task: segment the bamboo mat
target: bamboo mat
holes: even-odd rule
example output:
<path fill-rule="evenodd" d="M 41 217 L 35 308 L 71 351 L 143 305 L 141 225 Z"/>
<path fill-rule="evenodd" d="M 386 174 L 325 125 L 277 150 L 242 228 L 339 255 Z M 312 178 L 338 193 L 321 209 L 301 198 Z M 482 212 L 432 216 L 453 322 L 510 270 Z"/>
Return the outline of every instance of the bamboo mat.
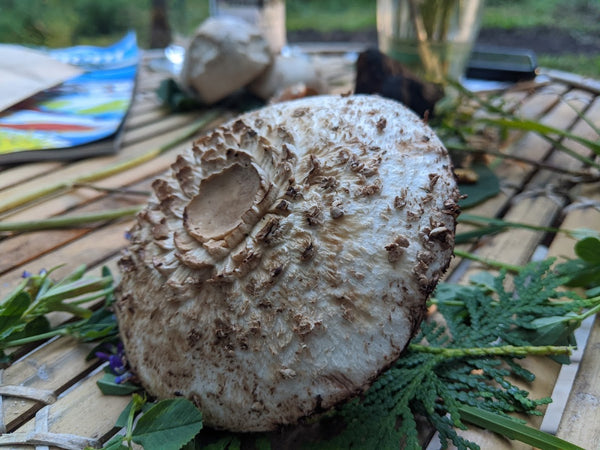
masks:
<path fill-rule="evenodd" d="M 96 385 L 104 367 L 97 361 L 84 359 L 91 347 L 69 338 L 57 338 L 33 348 L 20 349 L 21 358 L 0 373 L 0 424 L 5 432 L 0 438 L 0 444 L 16 448 L 33 448 L 45 439 L 52 441 L 58 433 L 72 440 L 73 448 L 102 444 L 115 433 L 114 423 L 130 398 L 102 395 Z M 146 155 L 172 141 L 202 116 L 203 111 L 172 115 L 162 108 L 154 91 L 164 76 L 143 67 L 134 105 L 126 123 L 122 149 L 117 155 L 70 162 L 43 162 L 0 168 L 0 205 L 9 205 L 15 198 Z M 600 201 L 600 185 L 564 184 L 565 179 L 554 172 L 504 159 L 493 167 L 501 181 L 502 193 L 467 212 L 543 226 L 600 229 L 600 211 L 590 206 Z M 588 330 L 587 343 L 574 358 L 573 364 L 563 368 L 547 360 L 528 358 L 525 365 L 538 376 L 536 381 L 526 387 L 533 397 L 553 396 L 555 402 L 544 416 L 530 419 L 531 424 L 552 432 L 587 449 L 597 448 L 600 437 L 600 325 L 592 320 L 586 323 Z M 43 231 L 0 236 L 0 292 L 5 293 L 17 284 L 24 269 L 33 273 L 62 264 L 56 275 L 63 275 L 84 263 L 96 273 L 106 265 L 117 275 L 116 260 L 126 243 L 125 233 L 132 219 L 101 222 L 84 228 Z M 189 144 L 191 138 L 158 156 L 125 170 L 92 182 L 96 190 L 86 186 L 58 190 L 44 200 L 21 206 L 10 207 L 0 215 L 1 221 L 21 221 L 143 204 L 145 197 L 123 193 L 117 190 L 148 191 L 152 180 L 166 170 L 179 152 Z M 503 98 L 507 104 L 517 105 L 524 116 L 598 140 L 593 130 L 567 102 L 584 111 L 583 116 L 600 127 L 600 82 L 565 73 L 546 71 L 543 83 L 518 86 L 505 92 Z M 464 246 L 466 250 L 511 264 L 523 264 L 540 255 L 570 255 L 574 241 L 564 236 L 526 230 L 513 230 L 482 240 L 476 247 Z M 530 134 L 513 134 L 505 152 L 575 170 L 581 168 L 581 163 L 555 150 L 549 142 Z M 353 82 L 352 59 L 345 53 L 313 53 L 336 93 L 350 92 Z M 529 448 L 500 438 L 490 433 L 473 430 L 464 434 L 485 449 Z M 454 281 L 466 280 L 473 272 L 482 269 L 478 264 L 455 259 L 448 277 Z M 57 314 L 52 320 L 57 323 L 65 318 Z M 434 439 L 428 448 L 436 448 L 440 445 Z M 469 228 L 462 224 L 459 232 Z M 215 119 L 206 129 L 217 124 Z"/>

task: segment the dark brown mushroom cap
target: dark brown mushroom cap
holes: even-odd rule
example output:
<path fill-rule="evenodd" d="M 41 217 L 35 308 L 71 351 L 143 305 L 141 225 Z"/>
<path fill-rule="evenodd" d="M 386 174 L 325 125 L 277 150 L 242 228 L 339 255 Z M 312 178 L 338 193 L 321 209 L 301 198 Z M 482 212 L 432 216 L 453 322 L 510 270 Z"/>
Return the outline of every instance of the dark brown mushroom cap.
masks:
<path fill-rule="evenodd" d="M 452 254 L 458 193 L 447 152 L 430 128 L 399 103 L 374 96 L 318 96 L 275 105 L 244 115 L 202 138 L 176 159 L 169 174 L 154 182 L 154 194 L 131 231 L 132 243 L 120 261 L 122 280 L 118 290 L 117 315 L 128 359 L 147 391 L 159 397 L 187 396 L 202 410 L 206 425 L 238 431 L 270 430 L 338 403 L 366 389 L 378 374 L 398 358 L 423 319 L 426 300 L 449 263 Z"/>

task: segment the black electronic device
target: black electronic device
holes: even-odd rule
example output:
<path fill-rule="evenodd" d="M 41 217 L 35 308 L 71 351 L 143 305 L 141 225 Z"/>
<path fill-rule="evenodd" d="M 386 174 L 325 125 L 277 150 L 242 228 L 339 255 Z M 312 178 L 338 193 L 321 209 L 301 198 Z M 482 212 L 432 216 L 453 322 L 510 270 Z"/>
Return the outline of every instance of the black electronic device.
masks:
<path fill-rule="evenodd" d="M 538 69 L 535 53 L 531 50 L 502 47 L 488 46 L 476 46 L 470 55 L 465 74 L 467 78 L 500 81 L 507 81 L 514 82 L 530 80 L 536 77 Z"/>

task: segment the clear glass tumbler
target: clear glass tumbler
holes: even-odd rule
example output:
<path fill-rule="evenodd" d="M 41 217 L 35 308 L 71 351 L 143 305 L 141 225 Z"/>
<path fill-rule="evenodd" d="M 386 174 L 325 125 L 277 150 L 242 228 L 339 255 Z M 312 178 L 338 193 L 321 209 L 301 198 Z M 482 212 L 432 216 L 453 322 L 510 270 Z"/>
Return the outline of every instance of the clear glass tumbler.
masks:
<path fill-rule="evenodd" d="M 210 12 L 212 16 L 223 15 L 233 15 L 257 26 L 262 32 L 272 52 L 275 54 L 279 53 L 286 44 L 286 39 L 285 0 L 210 0 Z"/>
<path fill-rule="evenodd" d="M 484 0 L 377 0 L 377 23 L 379 47 L 382 52 L 397 60 L 428 81 L 444 84 L 447 79 L 458 79 L 462 76 L 479 29 Z"/>

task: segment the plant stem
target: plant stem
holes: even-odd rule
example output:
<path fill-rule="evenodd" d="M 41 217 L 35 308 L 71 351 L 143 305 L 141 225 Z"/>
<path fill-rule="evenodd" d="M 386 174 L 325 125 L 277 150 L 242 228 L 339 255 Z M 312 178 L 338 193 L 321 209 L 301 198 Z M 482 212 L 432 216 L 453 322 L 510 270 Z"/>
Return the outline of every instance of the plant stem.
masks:
<path fill-rule="evenodd" d="M 580 321 L 580 322 L 584 320 L 588 317 L 597 313 L 600 311 L 600 303 L 599 303 L 589 310 L 575 317 L 576 320 Z M 600 297 L 595 297 L 593 298 L 587 299 L 588 301 L 593 302 L 598 302 L 600 299 Z"/>
<path fill-rule="evenodd" d="M 129 189 L 125 188 L 110 188 L 98 186 L 88 183 L 73 183 L 72 188 L 85 188 L 101 192 L 112 193 L 117 194 L 137 196 L 142 196 L 146 197 L 151 194 L 149 191 L 145 191 Z"/>
<path fill-rule="evenodd" d="M 600 169 L 600 165 L 596 163 L 592 160 L 576 153 L 562 145 L 560 145 L 556 139 L 550 137 L 550 135 L 555 135 L 575 141 L 587 147 L 597 155 L 600 155 L 600 144 L 565 130 L 550 126 L 534 121 L 525 119 L 503 118 L 482 118 L 477 120 L 478 122 L 489 125 L 493 125 L 505 128 L 520 129 L 518 130 L 534 132 L 555 145 L 559 146 L 561 151 L 568 153 L 571 156 L 593 167 Z"/>
<path fill-rule="evenodd" d="M 130 159 L 110 165 L 106 167 L 93 172 L 76 177 L 72 179 L 56 183 L 0 202 L 0 214 L 13 209 L 43 198 L 55 193 L 73 188 L 78 183 L 86 183 L 99 180 L 119 173 L 140 165 L 153 159 L 191 138 L 207 125 L 214 120 L 222 113 L 216 109 L 205 112 L 202 117 L 189 126 L 182 134 L 162 146 Z"/>
<path fill-rule="evenodd" d="M 420 344 L 409 344 L 409 350 L 417 352 L 439 355 L 444 358 L 482 357 L 491 356 L 518 356 L 539 355 L 543 356 L 548 355 L 570 355 L 573 347 L 557 346 L 520 346 L 506 345 L 494 347 L 451 348 L 439 347 L 433 347 Z"/>
<path fill-rule="evenodd" d="M 463 307 L 465 306 L 465 302 L 464 301 L 456 300 L 452 300 L 440 301 L 437 299 L 433 297 L 432 297 L 428 299 L 427 304 L 428 308 L 430 306 L 436 305 L 453 306 Z"/>
<path fill-rule="evenodd" d="M 550 135 L 540 134 L 542 138 L 551 143 L 555 147 L 559 150 L 567 154 L 581 162 L 589 166 L 600 170 L 600 165 L 591 159 L 579 154 L 571 149 L 567 147 L 559 140 L 551 137 Z M 591 150 L 595 151 L 594 149 Z"/>
<path fill-rule="evenodd" d="M 569 102 L 563 99 L 563 102 L 567 104 L 573 110 L 577 113 L 578 117 L 582 120 L 599 136 L 600 136 L 600 127 L 593 123 L 594 122 L 587 117 L 586 117 L 582 111 Z"/>
<path fill-rule="evenodd" d="M 514 265 L 478 256 L 472 253 L 463 251 L 455 248 L 454 250 L 454 254 L 459 257 L 482 263 L 490 267 L 498 269 L 503 269 L 509 272 L 514 273 L 518 273 L 522 270 L 522 266 Z"/>
<path fill-rule="evenodd" d="M 131 409 L 129 413 L 126 427 L 126 431 L 125 440 L 127 444 L 128 448 L 133 448 L 132 441 L 133 443 L 134 420 L 139 411 L 141 411 L 143 407 L 146 402 L 145 398 L 138 394 L 133 394 L 132 399 L 132 404 Z"/>
<path fill-rule="evenodd" d="M 1 342 L 0 348 L 2 349 L 20 346 L 43 340 L 49 339 L 56 336 L 67 335 L 66 329 L 60 328 L 48 332 L 9 341 Z"/>
<path fill-rule="evenodd" d="M 13 231 L 11 232 L 26 231 L 31 231 L 52 229 L 72 227 L 102 221 L 118 219 L 119 218 L 132 216 L 141 210 L 142 206 L 136 206 L 111 210 L 88 213 L 70 216 L 60 216 L 41 220 L 18 222 L 8 222 L 0 223 L 0 232 Z"/>
<path fill-rule="evenodd" d="M 451 151 L 456 151 L 470 153 L 477 155 L 488 155 L 498 157 L 504 159 L 508 159 L 532 165 L 540 168 L 573 176 L 584 178 L 586 182 L 595 182 L 599 180 L 599 176 L 592 176 L 590 173 L 581 171 L 574 171 L 564 167 L 560 167 L 546 162 L 534 160 L 521 156 L 503 153 L 498 151 L 485 149 L 477 149 L 464 146 L 452 145 L 446 145 L 447 149 Z"/>
<path fill-rule="evenodd" d="M 498 226 L 506 228 L 509 227 L 527 229 L 535 231 L 539 231 L 557 233 L 561 232 L 571 236 L 572 231 L 558 228 L 533 225 L 519 222 L 515 222 L 505 221 L 501 219 L 491 218 L 462 212 L 457 221 L 464 223 L 482 224 Z"/>
<path fill-rule="evenodd" d="M 433 80 L 438 82 L 444 79 L 440 61 L 431 50 L 430 45 L 430 37 L 429 37 L 418 6 L 415 0 L 408 0 L 409 10 L 415 31 L 418 47 L 419 56 L 427 74 L 429 74 Z"/>

